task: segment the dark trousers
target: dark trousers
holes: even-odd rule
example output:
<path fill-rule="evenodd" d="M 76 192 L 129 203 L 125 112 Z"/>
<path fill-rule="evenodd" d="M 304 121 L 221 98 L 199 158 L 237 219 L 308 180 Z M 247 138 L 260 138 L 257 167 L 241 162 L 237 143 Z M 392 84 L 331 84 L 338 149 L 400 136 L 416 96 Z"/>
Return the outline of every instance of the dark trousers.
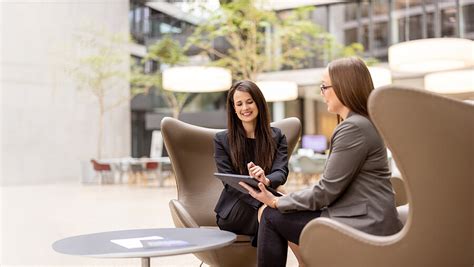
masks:
<path fill-rule="evenodd" d="M 263 212 L 258 232 L 258 244 L 257 248 L 258 256 L 258 266 L 262 267 L 266 266 L 271 267 L 285 266 L 286 264 L 288 249 L 288 241 L 297 244 L 299 244 L 300 235 L 305 225 L 314 218 L 320 217 L 321 211 L 302 211 L 291 213 L 282 213 L 275 209 L 267 207 Z"/>

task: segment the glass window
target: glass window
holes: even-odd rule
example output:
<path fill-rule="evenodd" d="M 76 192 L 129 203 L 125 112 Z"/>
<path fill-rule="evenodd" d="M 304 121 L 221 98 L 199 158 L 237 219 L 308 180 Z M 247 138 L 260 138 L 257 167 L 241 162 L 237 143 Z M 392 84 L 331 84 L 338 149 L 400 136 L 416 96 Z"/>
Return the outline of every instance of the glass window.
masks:
<path fill-rule="evenodd" d="M 422 37 L 422 20 L 421 15 L 416 15 L 418 16 L 414 16 L 402 18 L 398 20 L 399 32 L 399 40 L 400 42 L 412 40 L 421 39 Z"/>
<path fill-rule="evenodd" d="M 149 33 L 150 29 L 150 25 L 149 20 L 150 22 L 149 16 L 150 18 L 150 12 L 149 8 L 144 8 L 143 29 L 144 33 Z"/>
<path fill-rule="evenodd" d="M 169 24 L 165 23 L 161 23 L 160 26 L 160 32 L 161 34 L 176 33 L 181 33 L 181 29 L 177 27 L 175 27 Z"/>
<path fill-rule="evenodd" d="M 357 18 L 357 3 L 350 3 L 345 5 L 345 20 L 348 21 L 356 20 Z"/>
<path fill-rule="evenodd" d="M 378 48 L 384 48 L 388 46 L 388 23 L 386 22 L 382 22 L 374 25 L 374 42 L 373 47 L 377 49 Z"/>
<path fill-rule="evenodd" d="M 399 42 L 403 42 L 408 40 L 408 37 L 406 33 L 408 32 L 407 26 L 405 18 L 400 18 L 402 19 L 398 19 L 398 36 Z"/>
<path fill-rule="evenodd" d="M 369 34 L 368 25 L 363 25 L 362 36 L 362 45 L 364 46 L 365 50 L 368 50 L 369 46 L 368 43 L 369 45 Z"/>
<path fill-rule="evenodd" d="M 373 14 L 376 15 L 383 15 L 388 14 L 389 10 L 389 0 L 373 0 Z"/>
<path fill-rule="evenodd" d="M 131 29 L 133 29 L 133 25 L 134 17 L 133 19 L 134 14 L 134 10 L 135 6 L 133 3 L 130 3 L 130 7 L 128 16 L 129 18 L 129 22 Z"/>
<path fill-rule="evenodd" d="M 361 4 L 360 2 L 361 8 L 361 16 L 362 18 L 367 17 L 368 17 L 369 11 L 369 3 L 367 2 L 362 2 Z"/>
<path fill-rule="evenodd" d="M 470 4 L 468 5 L 462 6 L 463 17 L 464 21 L 463 20 L 465 33 L 470 33 L 474 32 L 474 4 Z"/>
<path fill-rule="evenodd" d="M 150 28 L 151 26 L 150 33 L 150 37 L 158 37 L 160 34 L 160 22 L 157 20 L 154 19 L 150 21 Z"/>
<path fill-rule="evenodd" d="M 140 3 L 135 1 L 130 2 L 129 16 L 128 14 L 131 34 L 135 41 L 142 44 L 144 43 L 144 27 L 147 27 L 147 23 L 148 17 L 146 17 L 149 11 L 148 7 L 142 6 L 144 5 Z"/>
<path fill-rule="evenodd" d="M 135 7 L 135 22 L 136 24 L 140 23 L 141 19 L 142 11 L 141 13 L 142 8 L 141 7 L 137 7 L 136 9 Z"/>
<path fill-rule="evenodd" d="M 407 1 L 405 0 L 396 0 L 395 3 L 395 10 L 405 9 L 407 4 Z"/>
<path fill-rule="evenodd" d="M 395 3 L 395 9 L 397 10 L 404 9 L 408 9 L 412 7 L 420 6 L 422 5 L 424 0 L 396 0 Z"/>
<path fill-rule="evenodd" d="M 368 17 L 369 6 L 369 2 L 367 1 L 362 1 L 359 3 L 349 3 L 345 4 L 345 20 L 348 21 L 357 20 L 357 11 L 360 4 L 361 12 L 361 17 Z M 381 1 L 387 1 L 385 0 L 378 0 Z"/>
<path fill-rule="evenodd" d="M 345 30 L 345 44 L 347 45 L 358 42 L 357 41 L 357 28 L 351 28 L 353 29 L 349 29 Z"/>
<path fill-rule="evenodd" d="M 456 7 L 451 7 L 441 10 L 441 35 L 444 37 L 451 37 L 456 36 L 456 26 L 457 22 L 456 13 Z"/>
<path fill-rule="evenodd" d="M 422 37 L 422 16 L 420 15 L 415 15 L 417 16 L 413 16 L 409 17 L 409 40 L 414 40 L 423 38 Z"/>
<path fill-rule="evenodd" d="M 426 15 L 427 31 L 427 38 L 433 38 L 435 37 L 434 22 L 434 15 L 433 13 L 429 13 Z"/>

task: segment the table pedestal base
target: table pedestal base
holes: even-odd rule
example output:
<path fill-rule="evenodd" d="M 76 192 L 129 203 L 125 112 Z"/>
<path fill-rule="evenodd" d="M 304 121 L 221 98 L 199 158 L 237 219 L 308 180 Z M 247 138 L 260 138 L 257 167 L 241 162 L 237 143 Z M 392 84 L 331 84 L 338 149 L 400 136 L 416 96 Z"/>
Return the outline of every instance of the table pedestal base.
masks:
<path fill-rule="evenodd" d="M 141 258 L 141 266 L 144 267 L 150 267 L 150 258 L 148 257 L 146 258 Z"/>

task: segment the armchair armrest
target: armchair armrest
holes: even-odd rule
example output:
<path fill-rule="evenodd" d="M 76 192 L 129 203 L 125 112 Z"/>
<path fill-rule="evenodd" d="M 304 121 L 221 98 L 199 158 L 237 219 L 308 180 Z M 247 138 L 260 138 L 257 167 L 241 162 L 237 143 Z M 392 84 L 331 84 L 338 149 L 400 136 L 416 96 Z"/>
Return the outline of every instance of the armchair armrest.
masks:
<path fill-rule="evenodd" d="M 404 234 L 404 230 L 392 236 L 376 236 L 365 233 L 331 219 L 327 218 L 317 218 L 308 223 L 304 228 L 300 237 L 300 249 L 303 260 L 307 266 L 386 266 L 390 265 L 390 260 L 396 253 L 399 246 L 398 242 Z M 368 261 L 372 264 L 367 265 Z"/>
<path fill-rule="evenodd" d="M 187 228 L 198 228 L 199 226 L 179 200 L 170 200 L 169 205 L 171 213 L 174 223 L 176 227 Z"/>

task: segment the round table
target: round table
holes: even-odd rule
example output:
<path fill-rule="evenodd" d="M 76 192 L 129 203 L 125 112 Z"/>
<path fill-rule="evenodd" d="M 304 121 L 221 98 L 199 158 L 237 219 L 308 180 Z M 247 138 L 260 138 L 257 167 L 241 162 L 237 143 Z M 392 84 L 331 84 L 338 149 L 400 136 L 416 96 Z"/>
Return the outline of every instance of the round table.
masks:
<path fill-rule="evenodd" d="M 215 249 L 229 245 L 235 241 L 236 237 L 234 233 L 217 229 L 201 228 L 159 228 L 155 229 L 141 229 L 114 231 L 89 234 L 70 237 L 54 242 L 52 246 L 55 251 L 63 254 L 83 256 L 103 258 L 142 258 L 142 267 L 150 267 L 150 257 L 167 256 L 192 253 Z M 142 241 L 150 245 L 147 247 L 142 247 Z"/>

